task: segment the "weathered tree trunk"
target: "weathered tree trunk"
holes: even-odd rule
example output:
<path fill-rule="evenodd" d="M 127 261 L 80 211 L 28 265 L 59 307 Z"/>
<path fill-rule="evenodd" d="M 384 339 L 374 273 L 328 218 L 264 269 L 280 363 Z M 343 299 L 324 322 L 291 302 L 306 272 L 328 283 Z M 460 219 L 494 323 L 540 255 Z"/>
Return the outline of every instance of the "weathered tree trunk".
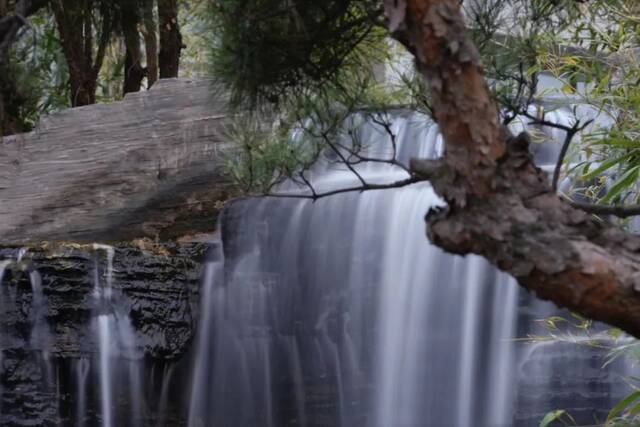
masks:
<path fill-rule="evenodd" d="M 54 14 L 61 43 L 69 71 L 71 92 L 71 106 L 81 106 L 95 103 L 96 99 L 97 78 L 101 67 L 113 27 L 113 10 L 107 5 L 102 3 L 99 9 L 102 20 L 101 30 L 98 35 L 97 49 L 94 57 L 94 42 L 93 37 L 94 9 L 92 0 L 52 0 L 51 4 Z"/>
<path fill-rule="evenodd" d="M 179 29 L 178 16 L 178 4 L 177 0 L 158 0 L 159 33 L 160 37 L 159 70 L 160 74 L 160 78 L 165 78 L 178 77 L 179 66 L 181 49 L 183 48 L 182 37 Z"/>
<path fill-rule="evenodd" d="M 224 152 L 231 146 L 225 132 L 231 121 L 226 109 L 226 93 L 215 88 L 209 82 L 171 79 L 158 81 L 151 90 L 127 95 L 122 102 L 66 110 L 44 119 L 33 133 L 12 136 L 0 140 L 0 234 L 2 242 L 17 241 L 63 240 L 80 241 L 119 241 L 142 237 L 172 239 L 184 235 L 212 231 L 215 227 L 216 216 L 223 203 L 233 193 L 233 188 L 223 174 Z"/>
<path fill-rule="evenodd" d="M 148 89 L 158 80 L 158 46 L 156 32 L 157 28 L 154 16 L 154 0 L 144 0 L 143 5 L 144 35 L 145 46 Z"/>
<path fill-rule="evenodd" d="M 414 172 L 428 178 L 438 194 L 446 200 L 448 208 L 430 211 L 427 217 L 429 239 L 447 251 L 460 254 L 476 253 L 485 257 L 501 269 L 512 274 L 521 285 L 543 298 L 597 320 L 601 320 L 640 337 L 640 237 L 626 234 L 614 226 L 601 223 L 558 197 L 552 190 L 547 176 L 534 165 L 527 149 L 527 137 L 509 138 L 498 121 L 497 109 L 489 94 L 478 53 L 466 33 L 459 0 L 385 0 L 385 6 L 391 31 L 414 52 L 419 69 L 428 82 L 437 120 L 445 140 L 445 156 L 438 160 L 416 160 L 412 165 Z"/>
<path fill-rule="evenodd" d="M 59 0 L 53 0 L 52 5 L 63 50 L 69 71 L 71 94 L 71 105 L 75 107 L 95 103 L 95 95 L 97 74 L 94 70 L 91 56 L 93 47 L 92 30 L 90 18 L 90 11 L 86 10 L 87 6 L 82 2 L 74 2 Z"/>
<path fill-rule="evenodd" d="M 145 76 L 145 70 L 142 64 L 142 54 L 140 44 L 140 35 L 138 29 L 138 25 L 141 21 L 138 5 L 132 1 L 126 0 L 121 3 L 121 23 L 125 44 L 125 56 L 124 73 L 123 94 L 140 91 L 142 82 Z"/>

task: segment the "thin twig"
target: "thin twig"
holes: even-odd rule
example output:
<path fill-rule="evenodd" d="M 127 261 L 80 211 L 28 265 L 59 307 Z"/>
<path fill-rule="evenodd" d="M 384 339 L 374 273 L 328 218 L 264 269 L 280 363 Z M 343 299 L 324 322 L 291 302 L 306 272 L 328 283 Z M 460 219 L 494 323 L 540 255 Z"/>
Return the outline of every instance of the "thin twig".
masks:
<path fill-rule="evenodd" d="M 524 115 L 533 120 L 528 124 L 536 124 L 560 129 L 565 131 L 565 138 L 562 146 L 559 155 L 554 171 L 552 181 L 552 192 L 557 192 L 558 185 L 561 169 L 569 147 L 575 135 L 583 130 L 593 122 L 593 119 L 587 120 L 582 125 L 579 120 L 574 123 L 572 127 L 547 121 L 542 118 L 535 117 L 528 113 Z"/>
<path fill-rule="evenodd" d="M 625 206 L 607 205 L 591 204 L 582 202 L 570 201 L 569 202 L 571 206 L 589 213 L 599 215 L 611 215 L 623 218 L 640 215 L 640 205 L 629 205 Z"/>
<path fill-rule="evenodd" d="M 350 187 L 345 187 L 321 193 L 308 194 L 292 193 L 271 193 L 265 194 L 261 197 L 290 198 L 316 200 L 322 198 L 338 194 L 350 192 L 357 192 L 361 193 L 365 191 L 390 189 L 402 187 L 416 183 L 425 181 L 425 179 L 414 175 L 406 179 L 386 184 L 367 184 Z"/>
<path fill-rule="evenodd" d="M 317 198 L 317 194 L 315 190 L 315 189 L 310 182 L 304 175 L 304 169 L 301 173 L 300 171 L 300 176 L 303 181 L 310 190 L 311 191 L 314 198 Z"/>
<path fill-rule="evenodd" d="M 322 136 L 325 141 L 329 146 L 336 154 L 340 159 L 347 167 L 358 179 L 363 185 L 367 185 L 367 184 L 363 177 L 357 172 L 353 166 L 344 156 L 340 151 L 330 140 L 327 134 L 323 131 Z"/>

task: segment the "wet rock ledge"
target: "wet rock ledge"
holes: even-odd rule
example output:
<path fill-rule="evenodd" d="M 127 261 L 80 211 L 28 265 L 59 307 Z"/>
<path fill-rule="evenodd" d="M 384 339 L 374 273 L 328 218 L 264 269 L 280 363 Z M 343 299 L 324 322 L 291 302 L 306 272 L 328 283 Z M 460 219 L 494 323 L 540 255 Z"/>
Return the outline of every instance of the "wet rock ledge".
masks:
<path fill-rule="evenodd" d="M 65 387 L 65 378 L 74 378 L 79 360 L 97 360 L 99 349 L 99 340 L 95 323 L 97 316 L 115 309 L 129 318 L 135 347 L 131 357 L 147 368 L 158 364 L 160 371 L 184 357 L 194 337 L 197 318 L 200 275 L 206 244 L 197 242 L 156 244 L 146 239 L 110 246 L 63 243 L 41 243 L 24 248 L 0 244 L 0 347 L 2 351 L 0 385 L 2 393 L 0 412 L 0 426 L 65 425 L 73 419 L 76 403 L 70 402 L 79 397 L 73 386 Z M 107 286 L 111 288 L 113 304 L 99 303 L 95 293 Z M 97 421 L 87 420 L 87 426 Z M 143 420 L 140 425 L 152 425 Z M 149 394 L 159 394 L 159 389 Z"/>

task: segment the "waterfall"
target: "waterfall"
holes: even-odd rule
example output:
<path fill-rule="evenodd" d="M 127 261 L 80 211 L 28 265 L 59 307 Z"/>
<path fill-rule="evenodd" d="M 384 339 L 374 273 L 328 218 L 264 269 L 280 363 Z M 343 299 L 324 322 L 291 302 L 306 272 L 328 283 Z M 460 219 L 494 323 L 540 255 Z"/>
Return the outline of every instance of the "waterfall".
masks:
<path fill-rule="evenodd" d="M 111 384 L 112 374 L 110 360 L 110 348 L 111 340 L 109 316 L 104 314 L 100 314 L 97 320 L 98 325 L 100 369 L 100 379 L 102 422 L 103 427 L 112 427 L 112 388 Z"/>
<path fill-rule="evenodd" d="M 112 399 L 112 384 L 113 374 L 110 361 L 112 348 L 112 343 L 110 319 L 113 316 L 107 312 L 111 307 L 113 303 L 111 290 L 112 284 L 113 254 L 114 250 L 110 246 L 94 244 L 94 250 L 104 250 L 107 255 L 107 264 L 106 281 L 102 287 L 99 272 L 99 265 L 97 259 L 96 260 L 94 271 L 94 295 L 97 300 L 100 313 L 96 316 L 99 356 L 99 372 L 100 392 L 102 423 L 102 427 L 112 427 L 112 414 L 113 410 Z"/>
<path fill-rule="evenodd" d="M 206 266 L 201 320 L 192 385 L 189 426 L 267 426 L 420 427 L 424 426 L 495 427 L 515 425 L 536 425 L 545 412 L 565 403 L 567 409 L 580 406 L 580 396 L 591 391 L 584 376 L 569 388 L 557 390 L 553 383 L 536 390 L 535 403 L 531 405 L 529 385 L 536 381 L 521 370 L 527 353 L 513 340 L 529 329 L 528 318 L 557 311 L 548 304 L 534 303 L 511 279 L 477 256 L 458 257 L 447 254 L 426 241 L 423 216 L 430 208 L 442 204 L 427 182 L 395 190 L 341 194 L 318 200 L 264 198 L 240 200 L 227 206 L 220 218 L 222 252 Z M 443 149 L 437 127 L 416 113 L 395 112 L 390 125 L 397 138 L 396 156 L 405 162 L 412 156 L 436 158 Z M 329 159 L 321 158 L 309 175 L 318 191 L 353 185 L 356 180 L 352 173 Z M 362 140 L 371 142 L 369 149 L 379 156 L 389 154 L 388 138 L 378 125 L 358 116 L 350 124 Z M 361 175 L 374 182 L 394 182 L 404 173 L 386 164 L 368 164 L 357 167 Z M 592 363 L 578 356 L 583 349 L 573 348 L 570 358 L 529 360 L 557 372 L 573 362 L 593 371 Z M 593 410 L 606 411 L 620 395 L 612 392 L 590 402 Z M 536 159 L 554 159 L 557 147 L 551 142 L 537 147 Z M 547 120 L 568 120 L 568 109 L 548 114 Z M 279 191 L 304 192 L 305 188 L 286 182 Z"/>
<path fill-rule="evenodd" d="M 112 427 L 116 425 L 114 419 L 116 414 L 114 406 L 116 387 L 119 386 L 129 390 L 129 403 L 126 414 L 128 425 L 133 426 L 138 426 L 144 415 L 143 402 L 144 396 L 140 379 L 140 362 L 141 356 L 136 348 L 135 335 L 126 308 L 119 293 L 114 292 L 113 285 L 113 272 L 114 248 L 106 245 L 94 244 L 95 253 L 104 252 L 106 256 L 106 268 L 104 272 L 104 281 L 100 279 L 100 270 L 97 256 L 94 271 L 94 297 L 97 303 L 95 328 L 98 339 L 98 371 L 100 390 L 100 403 L 102 423 L 102 427 Z"/>
<path fill-rule="evenodd" d="M 76 390 L 77 402 L 75 416 L 76 422 L 78 427 L 84 427 L 86 424 L 85 420 L 87 417 L 87 384 L 90 367 L 90 361 L 86 358 L 81 358 L 76 361 L 75 371 L 76 373 Z"/>
<path fill-rule="evenodd" d="M 47 251 L 40 248 L 27 249 L 0 248 L 0 292 L 0 311 L 4 314 L 0 339 L 0 373 L 3 387 L 0 391 L 0 425 L 61 425 L 114 427 L 123 425 L 134 427 L 171 425 L 181 417 L 179 402 L 174 401 L 181 393 L 172 389 L 175 383 L 183 384 L 172 375 L 176 362 L 163 359 L 162 351 L 174 344 L 175 338 L 166 334 L 164 327 L 143 319 L 145 325 L 159 328 L 160 332 L 152 338 L 134 327 L 133 315 L 138 307 L 148 310 L 143 304 L 156 301 L 153 296 L 140 302 L 124 291 L 133 289 L 143 295 L 147 283 L 154 278 L 119 270 L 128 264 L 119 258 L 115 267 L 117 249 L 110 246 L 97 244 L 87 247 L 65 247 L 49 260 Z M 188 317 L 176 316 L 170 301 L 159 303 L 153 307 L 169 308 L 167 323 L 191 321 Z M 160 346 L 159 352 L 145 361 L 144 350 L 152 345 Z M 157 377 L 149 369 L 157 364 L 163 368 Z M 190 283 L 194 287 L 194 276 Z"/>

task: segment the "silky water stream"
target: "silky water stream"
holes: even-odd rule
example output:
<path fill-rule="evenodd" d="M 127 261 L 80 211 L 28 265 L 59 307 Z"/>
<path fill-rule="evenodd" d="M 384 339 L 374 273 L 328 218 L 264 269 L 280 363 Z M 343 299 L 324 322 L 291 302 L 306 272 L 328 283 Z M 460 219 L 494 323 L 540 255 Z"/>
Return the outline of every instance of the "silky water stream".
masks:
<path fill-rule="evenodd" d="M 547 411 L 566 408 L 578 422 L 594 424 L 627 391 L 623 377 L 634 370 L 620 360 L 603 369 L 603 351 L 571 342 L 524 342 L 516 339 L 541 332 L 534 321 L 559 312 L 552 305 L 538 301 L 519 289 L 512 279 L 475 256 L 452 256 L 431 245 L 425 237 L 424 214 L 442 203 L 426 182 L 392 190 L 342 193 L 318 200 L 287 198 L 246 198 L 229 203 L 220 216 L 220 241 L 212 243 L 209 258 L 204 266 L 197 340 L 179 364 L 153 362 L 141 352 L 140 334 L 132 327 L 131 302 L 116 284 L 113 247 L 94 245 L 92 258 L 72 259 L 63 268 L 74 272 L 74 287 L 55 282 L 55 275 L 34 268 L 26 251 L 4 251 L 0 262 L 1 368 L 0 425 L 57 425 L 117 427 L 169 426 L 212 427 L 481 427 L 536 426 Z M 390 134 L 363 114 L 352 117 L 350 137 L 367 142 L 366 155 L 388 158 L 394 155 L 406 165 L 410 157 L 434 158 L 441 154 L 441 137 L 424 116 L 408 111 L 389 112 L 389 127 L 395 136 L 395 149 L 390 148 Z M 320 159 L 308 176 L 318 192 L 358 184 L 353 174 L 328 155 Z M 356 168 L 369 182 L 388 183 L 404 178 L 404 172 L 386 163 L 364 163 Z M 553 165 L 558 144 L 535 145 L 535 156 L 540 166 Z M 86 329 L 62 330 L 56 317 L 62 308 L 74 318 L 64 319 L 67 325 L 88 324 Z M 277 191 L 291 195 L 307 191 L 295 183 L 283 183 Z M 548 113 L 547 120 L 571 121 L 569 109 Z"/>
<path fill-rule="evenodd" d="M 391 190 L 341 194 L 317 200 L 281 198 L 247 198 L 228 205 L 221 218 L 222 249 L 206 267 L 200 334 L 196 352 L 189 421 L 190 427 L 225 426 L 461 427 L 536 426 L 547 411 L 565 407 L 581 422 L 593 423 L 624 394 L 622 375 L 628 371 L 620 362 L 602 370 L 603 354 L 576 344 L 526 343 L 514 340 L 535 330 L 534 320 L 558 312 L 549 304 L 538 302 L 517 287 L 513 280 L 476 256 L 452 256 L 431 245 L 425 237 L 424 214 L 441 203 L 427 182 Z M 399 111 L 389 123 L 395 135 L 397 158 L 406 163 L 410 157 L 437 157 L 442 143 L 436 127 L 419 114 Z M 352 172 L 324 157 L 313 169 L 310 178 L 319 192 L 358 184 Z M 367 155 L 389 158 L 389 136 L 381 126 L 363 117 L 355 117 L 350 139 L 356 131 L 359 141 L 368 141 Z M 386 163 L 360 166 L 358 172 L 370 182 L 385 183 L 400 180 L 404 174 Z M 558 146 L 550 143 L 535 147 L 538 164 L 553 164 Z M 569 109 L 549 113 L 547 119 L 569 122 Z M 305 192 L 305 188 L 286 182 L 278 191 L 291 194 Z"/>

